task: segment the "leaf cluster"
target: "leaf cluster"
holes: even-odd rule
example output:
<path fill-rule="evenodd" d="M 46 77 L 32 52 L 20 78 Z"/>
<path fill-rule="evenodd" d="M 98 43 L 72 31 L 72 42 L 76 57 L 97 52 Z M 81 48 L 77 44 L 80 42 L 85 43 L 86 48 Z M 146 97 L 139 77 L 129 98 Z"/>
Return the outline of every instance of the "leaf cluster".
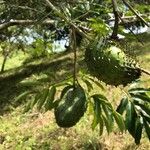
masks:
<path fill-rule="evenodd" d="M 138 144 L 139 144 L 142 136 L 142 131 L 145 129 L 147 135 L 150 140 L 150 89 L 142 88 L 133 88 L 128 90 L 128 95 L 123 98 L 120 103 L 117 109 L 117 112 L 121 114 L 121 115 L 125 114 L 124 120 L 125 122 L 126 128 L 135 140 L 135 143 Z"/>

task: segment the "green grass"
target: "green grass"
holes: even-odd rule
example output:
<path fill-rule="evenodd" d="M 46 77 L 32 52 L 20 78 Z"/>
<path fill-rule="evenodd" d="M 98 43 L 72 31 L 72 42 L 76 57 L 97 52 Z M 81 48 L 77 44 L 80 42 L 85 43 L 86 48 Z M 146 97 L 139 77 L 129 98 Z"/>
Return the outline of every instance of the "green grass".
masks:
<path fill-rule="evenodd" d="M 49 67 L 34 71 L 26 77 L 25 76 L 16 82 L 11 82 L 11 80 L 5 85 L 2 86 L 0 96 L 1 107 L 0 126 L 0 150 L 102 150 L 136 150 L 134 149 L 143 150 L 148 150 L 149 146 L 149 142 L 144 132 L 142 140 L 140 145 L 134 145 L 134 139 L 127 133 L 120 133 L 119 129 L 115 126 L 113 132 L 109 135 L 107 134 L 105 129 L 103 136 L 99 136 L 99 131 L 97 128 L 92 132 L 91 125 L 93 117 L 88 110 L 83 118 L 79 122 L 76 126 L 68 129 L 59 128 L 56 123 L 54 118 L 53 111 L 49 111 L 45 113 L 38 112 L 35 107 L 33 110 L 26 113 L 23 113 L 25 103 L 33 98 L 32 96 L 28 96 L 26 100 L 20 103 L 16 104 L 14 102 L 17 96 L 21 93 L 29 89 L 37 89 L 40 91 L 45 87 L 54 82 L 59 82 L 67 76 L 72 73 L 70 59 L 67 63 L 58 64 L 51 69 Z M 150 63 L 150 43 L 148 39 L 143 46 L 136 42 L 132 42 L 132 45 L 137 53 L 137 59 L 143 68 L 149 69 Z M 121 87 L 115 88 L 111 86 L 106 86 L 107 91 L 104 92 L 108 99 L 113 103 L 114 107 L 118 106 L 119 100 L 122 96 Z M 6 70 L 8 70 L 12 68 L 19 67 L 27 56 L 25 56 L 21 53 L 13 57 L 7 61 Z M 143 74 L 141 78 L 145 87 L 150 87 L 149 76 L 144 74 Z M 47 63 L 48 59 L 44 58 L 31 63 L 35 65 L 42 63 Z M 31 84 L 26 84 L 25 85 L 25 81 L 32 81 Z M 38 84 L 39 81 L 43 83 L 42 84 Z M 36 82 L 34 86 L 32 82 Z M 95 92 L 99 92 L 96 88 Z M 69 61 L 69 66 L 67 64 Z M 123 89 L 126 90 L 127 88 Z"/>
<path fill-rule="evenodd" d="M 29 56 L 28 55 L 23 53 L 24 52 L 20 51 L 18 52 L 11 55 L 13 56 L 8 57 L 5 65 L 5 70 L 7 70 L 17 67 L 21 66 L 24 60 L 25 59 Z M 0 54 L 0 64 L 2 64 L 3 60 L 3 58 Z M 1 69 L 1 65 L 0 67 Z"/>

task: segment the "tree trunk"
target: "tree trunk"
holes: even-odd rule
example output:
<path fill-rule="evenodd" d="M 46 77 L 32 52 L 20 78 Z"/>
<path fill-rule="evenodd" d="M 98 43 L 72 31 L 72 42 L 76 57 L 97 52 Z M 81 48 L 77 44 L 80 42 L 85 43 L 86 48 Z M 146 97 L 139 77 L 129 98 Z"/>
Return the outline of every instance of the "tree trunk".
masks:
<path fill-rule="evenodd" d="M 1 72 L 0 70 L 1 73 L 4 72 L 5 65 L 7 60 L 7 55 L 5 55 L 3 61 L 1 68 Z"/>
<path fill-rule="evenodd" d="M 115 22 L 112 35 L 111 36 L 112 39 L 117 39 L 118 37 L 117 38 L 119 24 L 119 17 L 118 13 L 117 4 L 115 0 L 112 0 L 113 7 L 113 11 L 115 20 Z"/>

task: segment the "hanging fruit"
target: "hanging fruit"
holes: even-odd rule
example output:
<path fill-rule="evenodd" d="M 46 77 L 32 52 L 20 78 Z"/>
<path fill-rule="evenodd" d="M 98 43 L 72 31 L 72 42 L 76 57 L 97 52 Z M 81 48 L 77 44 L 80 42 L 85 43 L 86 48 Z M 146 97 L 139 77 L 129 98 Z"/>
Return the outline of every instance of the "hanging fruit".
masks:
<path fill-rule="evenodd" d="M 108 42 L 104 41 L 99 41 L 95 40 L 91 45 L 91 42 L 85 52 L 85 60 L 87 64 L 88 69 L 91 74 L 107 84 L 114 85 L 116 86 L 121 85 L 125 86 L 133 81 L 134 81 L 139 78 L 141 74 L 141 70 L 138 66 L 136 62 L 132 59 L 127 57 L 127 55 L 119 48 L 115 46 L 111 46 Z"/>
<path fill-rule="evenodd" d="M 72 86 L 65 87 L 60 98 L 60 101 L 58 105 L 55 109 L 55 116 L 56 122 L 60 127 L 64 127 L 66 128 L 74 126 L 80 119 L 84 114 L 84 113 L 86 110 L 87 105 L 86 104 L 86 97 L 85 93 L 83 89 L 80 85 L 78 85 L 74 86 L 76 87 Z"/>

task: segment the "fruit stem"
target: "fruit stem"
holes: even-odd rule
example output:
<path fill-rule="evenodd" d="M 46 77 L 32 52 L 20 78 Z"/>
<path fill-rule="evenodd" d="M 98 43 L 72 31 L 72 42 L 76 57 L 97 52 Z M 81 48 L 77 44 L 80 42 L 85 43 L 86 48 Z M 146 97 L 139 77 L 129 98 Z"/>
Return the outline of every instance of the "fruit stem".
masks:
<path fill-rule="evenodd" d="M 75 88 L 77 77 L 76 78 L 77 68 L 77 58 L 76 49 L 77 51 L 76 38 L 75 29 L 76 28 L 72 27 L 72 40 L 74 55 L 74 66 L 73 79 L 73 84 L 74 88 Z"/>

